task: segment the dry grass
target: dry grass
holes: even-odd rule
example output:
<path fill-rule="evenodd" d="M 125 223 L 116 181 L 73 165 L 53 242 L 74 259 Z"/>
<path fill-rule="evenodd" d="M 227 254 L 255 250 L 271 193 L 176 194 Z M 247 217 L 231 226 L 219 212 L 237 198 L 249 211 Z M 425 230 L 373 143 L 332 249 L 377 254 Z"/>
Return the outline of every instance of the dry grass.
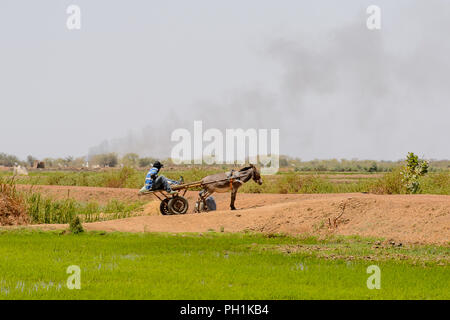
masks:
<path fill-rule="evenodd" d="M 0 178 L 0 225 L 20 225 L 25 224 L 29 222 L 29 217 L 26 211 L 26 207 L 22 198 L 18 194 L 16 190 L 14 182 L 14 178 L 8 179 L 8 180 Z"/>
<path fill-rule="evenodd" d="M 384 175 L 384 176 L 376 180 L 369 189 L 369 193 L 380 194 L 402 194 L 407 193 L 402 181 L 401 168 L 398 168 L 393 171 Z"/>

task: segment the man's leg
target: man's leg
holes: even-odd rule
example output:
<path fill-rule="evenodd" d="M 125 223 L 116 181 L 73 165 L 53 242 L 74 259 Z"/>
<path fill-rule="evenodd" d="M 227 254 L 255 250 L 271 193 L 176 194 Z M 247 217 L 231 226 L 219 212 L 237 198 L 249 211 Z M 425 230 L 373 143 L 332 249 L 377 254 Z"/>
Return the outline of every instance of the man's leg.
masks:
<path fill-rule="evenodd" d="M 164 189 L 166 192 L 171 193 L 173 192 L 170 186 L 168 179 L 164 176 L 160 175 L 162 176 L 158 176 L 154 181 L 153 188 L 151 188 L 155 190 Z"/>
<path fill-rule="evenodd" d="M 163 181 L 161 180 L 161 176 L 157 177 L 154 181 L 153 179 L 152 190 L 158 190 L 163 189 Z"/>
<path fill-rule="evenodd" d="M 182 177 L 181 175 L 179 180 L 175 180 L 167 179 L 170 184 L 174 184 L 179 185 L 184 183 L 184 180 L 183 175 Z"/>

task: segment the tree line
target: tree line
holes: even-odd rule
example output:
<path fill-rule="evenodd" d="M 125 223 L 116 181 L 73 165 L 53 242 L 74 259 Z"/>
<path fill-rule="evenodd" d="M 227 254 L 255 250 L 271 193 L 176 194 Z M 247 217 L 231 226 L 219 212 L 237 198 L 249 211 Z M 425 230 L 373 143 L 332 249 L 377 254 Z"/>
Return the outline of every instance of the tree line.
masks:
<path fill-rule="evenodd" d="M 403 164 L 405 160 L 393 161 L 382 161 L 353 159 L 349 160 L 345 159 L 334 159 L 302 161 L 302 159 L 281 155 L 279 161 L 280 168 L 287 170 L 300 171 L 329 172 L 389 172 Z M 46 158 L 38 160 L 44 162 L 46 168 L 79 168 L 88 166 L 91 167 L 112 167 L 124 166 L 138 168 L 150 167 L 156 160 L 161 160 L 168 164 L 172 164 L 171 159 L 158 159 L 151 157 L 141 157 L 135 153 L 130 153 L 120 156 L 116 153 L 105 153 L 88 156 L 78 157 L 68 156 L 64 158 Z M 37 159 L 31 155 L 27 156 L 25 160 L 21 160 L 17 156 L 4 153 L 0 153 L 0 166 L 11 167 L 15 165 L 19 165 L 31 168 Z M 450 160 L 429 160 L 430 167 L 429 171 L 441 171 L 450 169 Z"/>

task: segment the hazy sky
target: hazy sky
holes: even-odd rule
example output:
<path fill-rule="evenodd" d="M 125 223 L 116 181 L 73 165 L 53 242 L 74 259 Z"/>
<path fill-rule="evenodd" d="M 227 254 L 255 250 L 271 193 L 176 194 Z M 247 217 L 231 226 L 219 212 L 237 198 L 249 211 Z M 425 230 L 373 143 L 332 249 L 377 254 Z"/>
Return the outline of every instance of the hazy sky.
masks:
<path fill-rule="evenodd" d="M 180 1 L 44 0 L 38 1 L 0 0 L 0 151 L 25 157 L 30 153 L 36 157 L 80 156 L 102 151 L 136 152 L 142 155 L 168 156 L 171 148 L 170 135 L 174 128 L 192 129 L 194 120 L 203 120 L 204 128 L 280 128 L 281 153 L 308 159 L 321 158 L 400 159 L 410 150 L 427 158 L 450 159 L 450 1 L 362 1 L 326 1 L 200 0 Z M 366 28 L 366 8 L 372 3 L 381 7 L 381 30 L 371 31 Z M 72 3 L 81 7 L 81 30 L 67 30 L 67 7 Z"/>

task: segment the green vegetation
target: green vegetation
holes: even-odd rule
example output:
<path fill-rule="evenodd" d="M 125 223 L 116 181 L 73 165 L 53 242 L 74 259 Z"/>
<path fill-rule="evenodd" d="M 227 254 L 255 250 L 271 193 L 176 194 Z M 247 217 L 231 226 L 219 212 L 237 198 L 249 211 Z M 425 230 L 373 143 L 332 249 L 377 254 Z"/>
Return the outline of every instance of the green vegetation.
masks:
<path fill-rule="evenodd" d="M 278 174 L 264 177 L 265 184 L 259 186 L 251 182 L 244 185 L 240 190 L 249 193 L 333 193 L 366 192 L 381 194 L 400 194 L 407 193 L 450 194 L 450 170 L 444 169 L 445 161 L 434 167 L 432 162 L 420 160 L 414 153 L 409 153 L 405 161 L 395 166 L 386 167 L 386 162 L 367 162 L 356 160 L 331 160 L 311 161 L 316 171 L 299 171 L 299 165 L 293 170 L 281 168 Z M 140 170 L 127 166 L 120 169 L 112 169 L 100 171 L 38 171 L 32 172 L 27 176 L 18 177 L 16 182 L 25 184 L 104 187 L 138 189 L 142 187 L 147 170 Z M 168 165 L 161 173 L 171 179 L 178 180 L 181 175 L 186 182 L 197 181 L 208 175 L 231 170 L 231 166 L 196 166 L 187 168 L 182 166 L 172 167 Z M 134 166 L 142 161 L 137 154 L 127 154 L 121 159 L 122 163 L 126 163 Z M 114 153 L 95 156 L 104 160 L 117 157 Z M 288 160 L 284 156 L 284 161 L 290 165 L 299 164 L 297 160 Z M 0 172 L 0 175 L 12 175 L 12 172 Z M 355 168 L 359 169 L 360 173 L 352 172 Z M 346 172 L 334 172 L 334 170 L 341 170 Z M 375 173 L 381 171 L 388 171 L 385 173 Z"/>
<path fill-rule="evenodd" d="M 21 176 L 15 178 L 18 184 L 42 185 L 80 186 L 101 187 L 126 188 L 132 188 L 137 189 L 143 186 L 147 170 L 139 170 L 128 167 L 118 169 L 111 169 L 103 171 L 38 171 L 32 172 L 27 176 Z M 204 176 L 224 171 L 215 169 L 202 169 L 192 168 L 194 169 L 179 170 L 173 171 L 164 169 L 163 174 L 169 178 L 178 180 L 181 174 L 186 181 L 192 181 L 201 180 Z M 0 172 L 0 176 L 12 176 L 12 172 Z"/>
<path fill-rule="evenodd" d="M 130 202 L 126 203 L 115 199 L 111 200 L 105 205 L 100 205 L 96 202 L 79 202 L 71 198 L 59 200 L 43 197 L 39 192 L 20 192 L 16 190 L 16 183 L 13 178 L 7 179 L 0 176 L 0 224 L 8 225 L 13 223 L 14 220 L 20 220 L 36 224 L 45 223 L 69 223 L 77 217 L 84 222 L 91 222 L 114 219 L 125 218 L 133 215 L 142 209 L 144 202 L 140 201 Z"/>
<path fill-rule="evenodd" d="M 293 159 L 285 156 L 281 156 L 280 165 L 283 168 L 294 168 L 295 171 L 304 172 L 357 172 L 361 173 L 363 172 L 367 173 L 380 172 L 389 172 L 403 165 L 405 161 L 385 161 L 363 160 L 354 159 L 350 160 L 342 159 L 317 160 L 307 161 L 302 161 L 298 159 Z M 436 172 L 445 171 L 450 169 L 450 160 L 429 160 L 430 168 L 430 172 Z"/>
<path fill-rule="evenodd" d="M 384 175 L 380 178 L 374 181 L 370 186 L 369 191 L 373 193 L 380 194 L 401 194 L 405 193 L 405 187 L 402 181 L 403 178 L 401 172 L 401 168 L 397 168 L 397 169 L 391 172 Z"/>
<path fill-rule="evenodd" d="M 10 231 L 0 231 L 0 299 L 449 299 L 449 247 L 381 244 L 375 239 L 364 239 L 356 237 L 335 237 L 324 240 L 313 238 L 294 238 L 281 235 L 235 234 L 209 232 L 202 234 L 141 234 L 85 232 L 77 235 L 59 232 L 46 232 L 23 230 Z M 66 285 L 68 276 L 66 269 L 73 264 L 81 268 L 81 290 L 69 290 Z M 366 268 L 371 265 L 377 265 L 381 270 L 381 289 L 368 290 L 366 283 L 369 276 Z"/>
<path fill-rule="evenodd" d="M 428 171 L 429 165 L 427 161 L 419 160 L 417 155 L 411 152 L 409 152 L 407 157 L 405 166 L 401 172 L 402 176 L 403 176 L 402 181 L 408 193 L 417 193 L 420 187 L 419 178 L 425 175 Z"/>
<path fill-rule="evenodd" d="M 263 177 L 264 183 L 260 186 L 250 181 L 241 187 L 240 192 L 253 193 L 331 193 L 368 192 L 382 194 L 397 194 L 408 193 L 402 181 L 401 167 L 391 172 L 380 174 L 332 173 L 292 172 L 281 172 L 276 175 Z M 111 169 L 107 171 L 45 171 L 31 172 L 29 176 L 15 178 L 19 184 L 43 185 L 80 186 L 126 188 L 140 189 L 144 182 L 146 171 L 125 167 L 121 169 Z M 418 193 L 431 194 L 450 194 L 450 171 L 444 171 L 427 174 L 418 178 L 421 187 Z M 221 169 L 205 169 L 194 168 L 182 170 L 164 170 L 163 174 L 169 178 L 178 180 L 181 175 L 186 182 L 197 181 L 208 175 L 225 171 Z M 3 175 L 11 175 L 11 173 L 3 173 Z"/>
<path fill-rule="evenodd" d="M 69 228 L 70 232 L 74 234 L 78 234 L 84 232 L 84 230 L 82 226 L 81 222 L 78 216 L 76 216 L 70 221 Z"/>
<path fill-rule="evenodd" d="M 244 185 L 240 188 L 240 192 L 255 193 L 280 193 L 284 194 L 289 193 L 334 193 L 357 192 L 367 191 L 368 181 L 374 178 L 352 179 L 348 179 L 343 183 L 335 182 L 327 176 L 316 174 L 289 173 L 272 176 L 263 177 L 264 185 L 258 185 L 251 182 Z"/>
<path fill-rule="evenodd" d="M 96 202 L 78 202 L 71 198 L 60 200 L 56 200 L 49 198 L 45 198 L 39 193 L 32 193 L 31 195 L 25 196 L 26 210 L 31 220 L 31 223 L 37 224 L 44 223 L 54 223 L 59 224 L 70 223 L 76 216 L 84 222 L 90 222 L 126 218 L 131 216 L 138 211 L 140 211 L 143 204 L 142 202 L 133 202 L 127 203 L 116 200 L 111 200 L 105 205 L 100 205 Z"/>
<path fill-rule="evenodd" d="M 450 195 L 450 172 L 431 173 L 424 176 L 419 174 L 410 180 L 405 180 L 405 175 L 403 173 L 402 168 L 398 168 L 392 172 L 386 174 L 382 177 L 374 181 L 369 187 L 369 192 L 379 194 L 403 194 L 412 193 L 433 194 Z"/>
<path fill-rule="evenodd" d="M 421 187 L 421 192 L 424 193 L 435 194 L 450 195 L 450 174 L 447 172 L 440 172 L 442 173 L 430 174 L 426 175 L 426 176 L 419 179 Z"/>

